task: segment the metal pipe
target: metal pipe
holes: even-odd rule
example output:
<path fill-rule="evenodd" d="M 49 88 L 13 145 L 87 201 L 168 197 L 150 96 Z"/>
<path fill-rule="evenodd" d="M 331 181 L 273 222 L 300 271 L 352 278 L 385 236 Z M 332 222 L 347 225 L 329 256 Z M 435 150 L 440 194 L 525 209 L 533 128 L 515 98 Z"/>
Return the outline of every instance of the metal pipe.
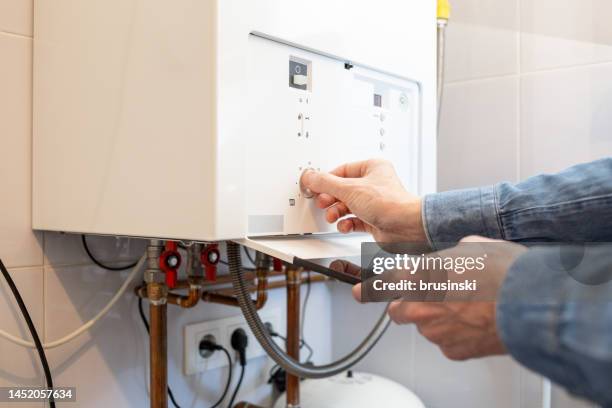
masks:
<path fill-rule="evenodd" d="M 287 323 L 286 346 L 286 351 L 289 356 L 299 362 L 300 346 L 300 286 L 301 270 L 290 267 L 286 271 L 287 293 Z M 300 378 L 292 373 L 286 372 L 286 408 L 298 408 L 300 405 Z"/>
<path fill-rule="evenodd" d="M 310 364 L 303 364 L 287 355 L 284 351 L 270 336 L 268 330 L 259 316 L 251 298 L 247 283 L 244 279 L 239 245 L 228 241 L 228 262 L 233 280 L 232 284 L 243 314 L 253 334 L 262 347 L 273 360 L 287 371 L 297 376 L 308 378 L 325 378 L 345 371 L 361 360 L 375 345 L 385 332 L 390 323 L 386 308 L 377 323 L 365 339 L 349 354 L 332 363 L 319 366 L 314 366 Z"/>
<path fill-rule="evenodd" d="M 271 290 L 282 289 L 286 288 L 287 284 L 285 279 L 281 280 L 274 280 L 268 283 L 267 287 L 268 291 Z M 333 280 L 323 275 L 316 275 L 310 277 L 310 283 L 318 283 L 329 282 Z M 212 293 L 215 293 L 225 295 L 230 295 L 234 293 L 232 288 L 224 288 L 222 289 L 216 290 Z M 251 293 L 255 293 L 257 289 L 255 285 L 251 285 L 248 289 Z M 302 279 L 303 281 L 305 277 L 303 275 Z"/>
<path fill-rule="evenodd" d="M 223 288 L 210 291 L 202 292 L 200 296 L 203 301 L 224 304 L 230 303 L 229 306 L 236 306 L 233 295 L 234 291 L 231 287 L 227 288 Z M 267 281 L 266 291 L 286 288 L 287 284 L 285 279 L 280 280 Z M 310 283 L 319 283 L 332 281 L 331 279 L 323 275 L 317 275 L 309 277 Z M 139 286 L 141 287 L 136 287 L 134 291 L 137 296 L 146 299 L 147 297 L 147 290 L 146 286 Z M 183 306 L 176 303 L 172 298 L 180 296 L 174 293 L 168 293 L 168 303 Z M 251 285 L 248 290 L 252 293 L 256 293 L 258 289 L 256 285 Z M 188 296 L 182 296 L 185 298 Z"/>
<path fill-rule="evenodd" d="M 146 295 L 149 300 L 150 330 L 150 408 L 167 408 L 167 299 L 168 289 L 165 283 L 165 275 L 161 270 L 159 266 L 159 258 L 163 249 L 163 242 L 158 240 L 151 240 L 147 250 L 147 261 L 148 267 L 145 273 L 144 277 L 146 284 Z"/>
<path fill-rule="evenodd" d="M 187 295 L 181 295 L 173 293 L 169 293 L 167 298 L 167 302 L 171 304 L 177 305 L 183 308 L 191 308 L 195 307 L 200 299 L 201 293 L 201 285 L 190 285 L 189 291 Z"/>
<path fill-rule="evenodd" d="M 444 91 L 445 63 L 446 32 L 446 28 L 448 21 L 445 19 L 438 19 L 437 24 L 437 124 L 439 129 L 440 123 L 440 119 L 442 111 L 442 107 Z"/>
<path fill-rule="evenodd" d="M 168 404 L 167 401 L 167 303 L 157 304 L 150 303 L 150 383 L 150 406 L 153 408 L 166 408 Z"/>

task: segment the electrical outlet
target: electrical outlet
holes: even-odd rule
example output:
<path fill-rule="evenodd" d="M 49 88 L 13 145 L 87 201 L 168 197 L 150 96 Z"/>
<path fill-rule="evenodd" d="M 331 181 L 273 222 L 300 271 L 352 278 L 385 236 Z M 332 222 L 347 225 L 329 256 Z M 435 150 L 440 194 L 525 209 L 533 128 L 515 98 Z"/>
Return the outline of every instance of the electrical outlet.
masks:
<path fill-rule="evenodd" d="M 230 353 L 233 359 L 235 358 L 235 352 L 231 347 L 230 341 L 233 331 L 238 328 L 243 328 L 248 336 L 248 346 L 246 352 L 247 360 L 263 356 L 265 353 L 250 330 L 246 321 L 242 315 L 234 317 L 188 325 L 184 329 L 184 375 L 192 375 L 209 370 L 227 366 L 227 359 L 224 353 L 219 351 L 207 358 L 203 358 L 199 352 L 199 343 L 206 335 L 213 335 L 217 343 L 225 347 Z M 263 322 L 271 322 L 275 330 L 281 333 L 284 332 L 285 325 L 280 309 L 270 309 L 260 313 L 260 317 Z"/>

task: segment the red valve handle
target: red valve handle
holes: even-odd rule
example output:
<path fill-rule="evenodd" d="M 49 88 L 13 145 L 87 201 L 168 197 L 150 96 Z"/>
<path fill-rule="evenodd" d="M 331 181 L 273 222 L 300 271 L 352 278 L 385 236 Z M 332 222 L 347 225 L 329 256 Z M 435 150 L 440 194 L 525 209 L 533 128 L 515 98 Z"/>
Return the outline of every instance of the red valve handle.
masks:
<path fill-rule="evenodd" d="M 165 274 L 165 281 L 167 286 L 172 289 L 176 287 L 178 276 L 178 269 L 181 264 L 181 256 L 178 250 L 177 242 L 167 241 L 165 245 L 165 249 L 162 253 L 159 259 L 159 264 L 160 268 Z"/>
<path fill-rule="evenodd" d="M 281 260 L 277 258 L 273 258 L 273 267 L 274 271 L 278 271 L 276 272 L 282 271 L 282 265 L 283 267 L 282 260 Z"/>
<path fill-rule="evenodd" d="M 216 281 L 217 273 L 217 265 L 220 259 L 220 253 L 218 248 L 218 244 L 209 244 L 201 253 L 201 263 L 204 265 L 206 280 L 211 281 Z"/>

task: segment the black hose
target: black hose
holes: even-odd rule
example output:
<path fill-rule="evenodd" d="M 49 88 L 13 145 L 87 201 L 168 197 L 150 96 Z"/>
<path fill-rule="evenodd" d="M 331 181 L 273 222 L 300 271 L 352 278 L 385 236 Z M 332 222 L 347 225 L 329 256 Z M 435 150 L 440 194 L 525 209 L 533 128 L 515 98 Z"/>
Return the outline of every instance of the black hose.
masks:
<path fill-rule="evenodd" d="M 53 382 L 52 377 L 44 349 L 26 306 L 13 280 L 1 259 L 0 260 L 0 269 L 8 285 L 11 290 L 25 320 L 30 332 L 39 355 L 45 376 L 48 390 L 53 391 Z M 55 402 L 53 399 L 53 395 L 50 396 L 49 404 L 51 408 L 55 408 Z"/>
<path fill-rule="evenodd" d="M 90 249 L 87 243 L 86 236 L 84 233 L 81 237 L 83 247 L 88 256 L 91 260 L 93 262 L 98 266 L 103 269 L 111 271 L 123 271 L 128 270 L 133 268 L 137 265 L 137 261 L 131 264 L 125 266 L 117 267 L 109 266 L 104 264 L 100 261 L 95 258 Z"/>

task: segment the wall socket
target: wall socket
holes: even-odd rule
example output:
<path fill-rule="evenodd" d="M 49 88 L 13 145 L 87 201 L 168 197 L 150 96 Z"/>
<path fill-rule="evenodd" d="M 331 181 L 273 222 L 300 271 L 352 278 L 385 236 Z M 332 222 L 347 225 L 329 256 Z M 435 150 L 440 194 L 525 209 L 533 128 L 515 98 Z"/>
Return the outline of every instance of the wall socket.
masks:
<path fill-rule="evenodd" d="M 230 353 L 234 360 L 236 353 L 231 347 L 230 341 L 233 331 L 238 328 L 243 328 L 248 336 L 248 347 L 246 351 L 247 360 L 263 356 L 265 353 L 250 330 L 243 315 L 233 317 L 193 324 L 185 326 L 184 331 L 184 362 L 183 366 L 185 375 L 192 375 L 209 370 L 227 366 L 228 362 L 224 353 L 220 351 L 215 353 L 207 358 L 203 358 L 199 352 L 199 343 L 205 336 L 210 335 L 215 337 L 217 343 L 225 347 Z M 285 322 L 282 318 L 283 315 L 279 309 L 270 309 L 259 313 L 260 317 L 263 322 L 270 322 L 273 326 L 275 331 L 281 333 L 285 333 Z"/>

